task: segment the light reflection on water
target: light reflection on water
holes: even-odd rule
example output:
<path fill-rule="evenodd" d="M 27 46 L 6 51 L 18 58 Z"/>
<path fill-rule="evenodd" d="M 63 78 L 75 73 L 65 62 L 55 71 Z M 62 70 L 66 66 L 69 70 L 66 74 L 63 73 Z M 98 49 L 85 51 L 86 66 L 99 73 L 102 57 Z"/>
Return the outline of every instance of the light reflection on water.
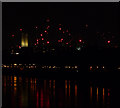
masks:
<path fill-rule="evenodd" d="M 81 82 L 76 80 L 60 80 L 62 81 L 54 80 L 41 80 L 37 78 L 28 77 L 28 78 L 23 77 L 19 76 L 3 76 L 3 106 L 6 106 L 7 108 L 7 105 L 14 108 L 24 108 L 22 107 L 31 108 L 59 108 L 63 107 L 70 108 L 68 107 L 74 108 L 84 107 L 88 108 L 95 107 L 110 107 L 111 92 L 110 88 L 102 87 L 97 87 L 90 85 L 81 85 Z"/>

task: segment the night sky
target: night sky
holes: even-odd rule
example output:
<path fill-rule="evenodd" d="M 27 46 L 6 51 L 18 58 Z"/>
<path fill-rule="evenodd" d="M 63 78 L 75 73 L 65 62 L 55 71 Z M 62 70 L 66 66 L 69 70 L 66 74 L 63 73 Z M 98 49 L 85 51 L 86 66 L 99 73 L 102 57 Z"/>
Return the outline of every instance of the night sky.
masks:
<path fill-rule="evenodd" d="M 30 28 L 35 25 L 39 25 L 42 21 L 43 23 L 46 18 L 50 18 L 51 21 L 55 21 L 54 22 L 59 24 L 60 23 L 68 27 L 74 35 L 77 35 L 79 33 L 80 25 L 88 24 L 89 28 L 90 31 L 94 31 L 94 32 L 98 31 L 102 31 L 104 32 L 108 31 L 113 32 L 118 32 L 119 29 L 118 24 L 119 12 L 118 3 L 79 3 L 74 3 L 70 2 L 58 3 L 50 2 L 52 3 L 45 2 L 47 3 L 38 2 L 40 3 L 29 3 L 25 2 L 21 3 L 15 2 L 17 3 L 9 3 L 5 2 L 7 3 L 3 3 L 3 14 L 2 16 L 3 20 L 2 24 L 3 28 L 3 49 L 5 49 L 9 47 L 7 43 L 9 43 L 8 33 L 13 32 L 14 32 L 15 28 L 21 26 L 21 25 L 24 26 L 29 32 L 29 28 Z M 90 39 L 95 38 L 91 36 Z"/>

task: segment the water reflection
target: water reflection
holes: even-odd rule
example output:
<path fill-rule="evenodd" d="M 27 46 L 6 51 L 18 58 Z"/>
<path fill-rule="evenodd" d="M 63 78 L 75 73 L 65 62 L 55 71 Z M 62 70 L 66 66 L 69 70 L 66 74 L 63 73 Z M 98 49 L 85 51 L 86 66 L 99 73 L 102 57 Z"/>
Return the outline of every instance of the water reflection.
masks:
<path fill-rule="evenodd" d="M 12 75 L 14 76 L 3 76 L 3 106 L 8 106 L 16 108 L 24 108 L 22 107 L 31 108 L 59 108 L 64 107 L 69 108 L 67 107 L 73 108 L 77 108 L 88 105 L 87 106 L 86 108 L 88 108 L 95 107 L 96 103 L 98 108 L 100 106 L 105 107 L 110 107 L 111 97 L 110 92 L 111 94 L 111 89 L 106 87 L 98 87 L 90 85 L 86 86 L 84 84 L 84 86 L 79 83 L 79 81 L 73 80 L 66 80 L 62 81 L 54 80 L 42 80 L 38 78 L 30 77 L 26 77 L 18 76 Z M 89 91 L 87 94 L 87 90 Z"/>

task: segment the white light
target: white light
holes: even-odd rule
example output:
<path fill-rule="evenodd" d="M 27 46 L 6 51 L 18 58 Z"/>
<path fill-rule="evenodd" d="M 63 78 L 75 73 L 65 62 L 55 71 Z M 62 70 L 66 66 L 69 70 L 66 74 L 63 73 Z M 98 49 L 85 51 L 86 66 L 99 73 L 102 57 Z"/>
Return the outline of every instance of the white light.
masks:
<path fill-rule="evenodd" d="M 117 68 L 120 69 L 120 67 Z"/>
<path fill-rule="evenodd" d="M 15 67 L 17 64 L 14 64 Z"/>
<path fill-rule="evenodd" d="M 16 55 L 19 55 L 19 53 L 16 53 Z"/>
<path fill-rule="evenodd" d="M 76 65 L 75 68 L 78 68 Z"/>
<path fill-rule="evenodd" d="M 76 49 L 79 51 L 82 49 L 79 47 Z"/>

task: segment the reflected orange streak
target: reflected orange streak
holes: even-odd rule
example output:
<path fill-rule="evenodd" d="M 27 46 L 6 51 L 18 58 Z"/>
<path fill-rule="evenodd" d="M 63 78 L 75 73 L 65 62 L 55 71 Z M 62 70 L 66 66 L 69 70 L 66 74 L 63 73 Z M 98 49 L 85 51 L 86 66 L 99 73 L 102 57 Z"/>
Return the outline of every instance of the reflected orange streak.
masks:
<path fill-rule="evenodd" d="M 90 97 L 92 101 L 92 87 L 90 87 Z"/>
<path fill-rule="evenodd" d="M 103 104 L 104 102 L 104 87 L 103 89 Z"/>
<path fill-rule="evenodd" d="M 75 96 L 77 96 L 77 83 L 75 86 Z"/>
<path fill-rule="evenodd" d="M 69 97 L 70 95 L 70 79 L 69 81 Z"/>
<path fill-rule="evenodd" d="M 11 75 L 11 79 L 12 81 L 12 77 Z"/>
<path fill-rule="evenodd" d="M 104 87 L 103 89 L 103 97 L 104 95 Z"/>
<path fill-rule="evenodd" d="M 36 82 L 36 77 L 35 79 L 35 84 Z"/>
<path fill-rule="evenodd" d="M 55 80 L 53 80 L 53 88 L 55 88 Z"/>
<path fill-rule="evenodd" d="M 65 88 L 67 88 L 67 80 L 65 80 Z"/>
<path fill-rule="evenodd" d="M 65 80 L 65 94 L 67 97 L 67 80 Z"/>
<path fill-rule="evenodd" d="M 14 95 L 16 95 L 16 92 L 17 88 L 15 86 L 14 88 Z"/>
<path fill-rule="evenodd" d="M 18 84 L 14 84 L 14 87 L 18 86 L 16 85 Z"/>
<path fill-rule="evenodd" d="M 97 102 L 98 100 L 98 87 L 97 89 Z"/>
<path fill-rule="evenodd" d="M 53 94 L 55 97 L 55 80 L 53 80 Z"/>
<path fill-rule="evenodd" d="M 43 108 L 43 92 L 41 88 L 41 101 L 40 99 L 41 103 L 41 108 Z"/>
<path fill-rule="evenodd" d="M 51 79 L 49 82 L 49 86 L 51 89 Z"/>
<path fill-rule="evenodd" d="M 37 90 L 37 103 L 36 104 L 37 108 L 39 107 L 39 94 Z"/>
<path fill-rule="evenodd" d="M 14 81 L 18 79 L 16 78 L 18 77 L 14 76 Z"/>

